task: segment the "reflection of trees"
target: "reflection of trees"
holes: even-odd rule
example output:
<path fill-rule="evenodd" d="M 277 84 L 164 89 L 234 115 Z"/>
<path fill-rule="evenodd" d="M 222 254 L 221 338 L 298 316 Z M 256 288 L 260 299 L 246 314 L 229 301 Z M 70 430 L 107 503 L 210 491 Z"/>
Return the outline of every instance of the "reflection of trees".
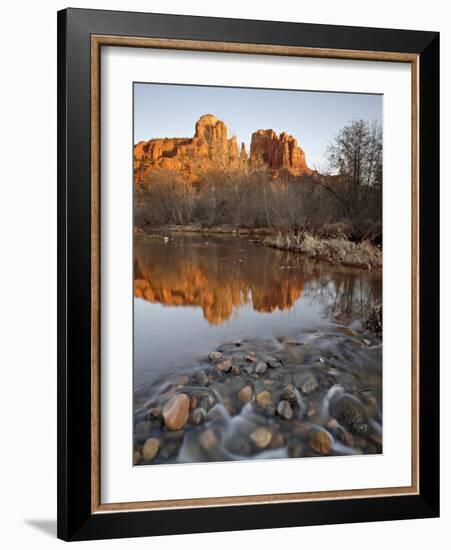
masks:
<path fill-rule="evenodd" d="M 304 259 L 299 255 L 267 248 L 233 238 L 209 237 L 207 244 L 204 237 L 200 236 L 190 239 L 179 238 L 168 244 L 135 245 L 134 295 L 150 302 L 171 306 L 190 306 L 201 307 L 205 318 L 212 324 L 219 324 L 230 318 L 233 312 L 248 304 L 259 313 L 290 309 L 301 296 L 306 287 L 309 299 L 319 302 L 327 315 L 337 318 L 343 316 L 362 315 L 369 302 L 379 296 L 378 279 L 365 272 L 333 268 L 323 264 L 315 264 Z"/>
<path fill-rule="evenodd" d="M 382 283 L 380 273 L 370 273 L 357 271 L 343 270 L 338 270 L 330 274 L 325 275 L 317 279 L 314 283 L 307 286 L 305 293 L 313 302 L 320 303 L 324 310 L 324 314 L 340 322 L 348 322 L 352 319 L 357 317 L 361 318 L 366 316 L 371 306 L 375 303 L 381 301 Z"/>

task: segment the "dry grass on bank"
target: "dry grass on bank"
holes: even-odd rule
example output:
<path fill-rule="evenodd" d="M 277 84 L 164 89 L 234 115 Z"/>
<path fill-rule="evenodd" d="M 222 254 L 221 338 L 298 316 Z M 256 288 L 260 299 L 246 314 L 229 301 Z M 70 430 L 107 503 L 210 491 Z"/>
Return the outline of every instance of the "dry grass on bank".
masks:
<path fill-rule="evenodd" d="M 308 233 L 279 233 L 276 235 L 265 238 L 263 242 L 265 245 L 277 248 L 301 253 L 312 259 L 323 260 L 342 265 L 370 269 L 382 267 L 382 250 L 376 246 L 367 241 L 363 241 L 356 243 L 350 241 L 344 237 L 340 237 L 328 239 L 320 239 Z"/>

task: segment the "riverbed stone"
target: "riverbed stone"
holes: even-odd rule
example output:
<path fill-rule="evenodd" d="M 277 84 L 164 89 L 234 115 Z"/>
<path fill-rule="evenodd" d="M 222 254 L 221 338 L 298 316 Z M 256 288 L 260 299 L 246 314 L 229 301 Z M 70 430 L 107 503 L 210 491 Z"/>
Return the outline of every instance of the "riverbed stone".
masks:
<path fill-rule="evenodd" d="M 214 430 L 210 429 L 207 429 L 200 434 L 199 439 L 199 444 L 205 451 L 209 451 L 217 447 L 219 443 L 218 437 Z"/>
<path fill-rule="evenodd" d="M 234 455 L 243 456 L 249 456 L 252 451 L 250 441 L 243 435 L 237 435 L 230 438 L 226 443 L 226 447 L 228 451 Z"/>
<path fill-rule="evenodd" d="M 272 403 L 272 399 L 271 395 L 269 391 L 264 390 L 256 394 L 255 399 L 258 404 L 259 405 L 263 408 L 265 408 L 271 405 Z"/>
<path fill-rule="evenodd" d="M 231 369 L 231 373 L 236 376 L 241 374 L 241 369 L 239 365 L 233 365 Z"/>
<path fill-rule="evenodd" d="M 142 456 L 145 461 L 152 460 L 157 454 L 159 450 L 160 446 L 160 440 L 156 438 L 151 438 L 147 439 L 143 447 L 142 454 Z"/>
<path fill-rule="evenodd" d="M 138 451 L 134 451 L 133 458 L 133 463 L 134 465 L 138 465 L 141 460 L 141 453 Z"/>
<path fill-rule="evenodd" d="M 195 375 L 195 379 L 197 383 L 203 386 L 207 386 L 210 382 L 210 380 L 207 374 L 202 370 L 198 370 Z"/>
<path fill-rule="evenodd" d="M 341 326 L 337 328 L 337 331 L 344 335 L 348 336 L 353 337 L 357 336 L 357 332 L 351 328 L 346 326 Z"/>
<path fill-rule="evenodd" d="M 292 384 L 287 384 L 283 391 L 282 392 L 280 398 L 283 401 L 288 401 L 291 405 L 295 405 L 301 403 L 302 398 L 297 388 Z"/>
<path fill-rule="evenodd" d="M 214 406 L 216 402 L 215 398 L 210 394 L 206 394 L 208 395 L 202 395 L 200 399 L 199 406 L 206 411 L 208 411 Z"/>
<path fill-rule="evenodd" d="M 185 426 L 188 419 L 190 402 L 188 395 L 184 394 L 180 394 L 173 397 L 164 405 L 162 413 L 166 428 L 170 430 L 178 430 Z"/>
<path fill-rule="evenodd" d="M 293 417 L 293 410 L 289 402 L 285 400 L 281 400 L 283 401 L 280 401 L 277 407 L 277 412 L 280 417 L 286 420 L 291 420 Z"/>
<path fill-rule="evenodd" d="M 208 354 L 207 359 L 211 362 L 217 362 L 221 360 L 223 356 L 223 355 L 221 352 L 217 351 L 213 351 Z"/>
<path fill-rule="evenodd" d="M 316 453 L 325 455 L 330 454 L 331 448 L 331 439 L 327 432 L 323 431 L 316 431 L 311 435 L 310 440 L 310 446 L 312 450 Z"/>
<path fill-rule="evenodd" d="M 253 395 L 253 390 L 252 386 L 248 385 L 247 385 L 240 390 L 238 394 L 239 400 L 243 403 L 249 402 L 252 399 Z"/>
<path fill-rule="evenodd" d="M 365 432 L 367 429 L 367 425 L 366 414 L 363 406 L 354 396 L 347 394 L 343 394 L 330 401 L 330 414 L 342 424 L 348 427 L 353 431 L 360 434 Z"/>
<path fill-rule="evenodd" d="M 233 365 L 231 360 L 229 359 L 225 359 L 217 364 L 217 367 L 220 372 L 230 372 L 230 369 L 231 371 Z"/>
<path fill-rule="evenodd" d="M 198 407 L 191 412 L 190 417 L 190 422 L 195 425 L 201 425 L 204 420 L 205 416 L 205 412 L 202 408 Z"/>
<path fill-rule="evenodd" d="M 279 368 L 282 364 L 281 360 L 276 358 L 272 356 L 267 356 L 265 359 L 266 364 L 271 368 Z"/>
<path fill-rule="evenodd" d="M 152 430 L 153 424 L 150 420 L 139 421 L 135 426 L 135 431 L 134 429 L 135 436 L 138 440 L 143 441 L 145 440 Z"/>
<path fill-rule="evenodd" d="M 277 449 L 281 448 L 285 446 L 285 439 L 284 435 L 280 432 L 278 431 L 274 431 L 270 445 L 271 450 L 272 449 Z"/>
<path fill-rule="evenodd" d="M 272 439 L 272 432 L 265 427 L 261 427 L 254 431 L 250 434 L 250 438 L 253 442 L 259 449 L 263 449 L 267 447 L 270 443 Z"/>
<path fill-rule="evenodd" d="M 262 361 L 259 361 L 255 366 L 255 373 L 259 375 L 262 375 L 266 373 L 268 367 L 266 363 Z"/>
<path fill-rule="evenodd" d="M 294 375 L 293 379 L 293 383 L 295 387 L 307 395 L 315 391 L 318 387 L 318 380 L 313 374 L 309 373 L 303 373 Z"/>
<path fill-rule="evenodd" d="M 197 408 L 198 404 L 198 400 L 199 401 L 197 396 L 193 394 L 192 393 L 189 397 L 190 401 L 190 406 L 189 404 L 190 411 L 192 411 Z"/>
<path fill-rule="evenodd" d="M 152 421 L 161 419 L 161 417 L 162 409 L 160 405 L 159 407 L 152 407 L 147 411 L 146 420 L 148 420 Z"/>

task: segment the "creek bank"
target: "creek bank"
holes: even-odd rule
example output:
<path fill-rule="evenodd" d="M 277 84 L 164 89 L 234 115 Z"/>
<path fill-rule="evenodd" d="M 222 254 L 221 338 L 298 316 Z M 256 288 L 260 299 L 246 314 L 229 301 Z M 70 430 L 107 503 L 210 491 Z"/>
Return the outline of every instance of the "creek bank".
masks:
<path fill-rule="evenodd" d="M 311 259 L 324 261 L 348 267 L 354 267 L 368 269 L 382 269 L 382 249 L 372 244 L 368 241 L 361 241 L 356 243 L 347 239 L 345 236 L 341 236 L 333 238 L 320 238 L 308 233 L 279 233 L 276 235 L 271 235 L 266 237 L 263 241 L 264 245 L 279 249 L 300 253 Z"/>
<path fill-rule="evenodd" d="M 382 452 L 382 399 L 381 368 L 382 346 L 380 335 L 365 330 L 357 331 L 338 326 L 334 330 L 323 332 L 304 332 L 297 337 L 245 340 L 228 343 L 208 352 L 193 365 L 188 366 L 179 372 L 166 376 L 135 393 L 134 450 L 133 460 L 135 465 L 183 462 L 225 461 L 246 459 L 329 456 L 356 454 L 376 454 Z"/>
<path fill-rule="evenodd" d="M 169 225 L 153 228 L 144 229 L 136 227 L 134 233 L 136 241 L 143 244 L 155 242 L 161 242 L 168 243 L 175 239 L 174 234 L 232 235 L 242 238 L 249 238 L 249 242 L 295 253 L 299 253 L 310 259 L 348 267 L 369 269 L 382 269 L 382 248 L 366 240 L 356 242 L 349 240 L 344 234 L 332 237 L 325 237 L 305 232 L 299 233 L 275 233 L 273 229 L 263 228 L 239 228 L 229 225 L 223 225 L 208 227 L 197 224 L 188 224 L 186 225 Z"/>

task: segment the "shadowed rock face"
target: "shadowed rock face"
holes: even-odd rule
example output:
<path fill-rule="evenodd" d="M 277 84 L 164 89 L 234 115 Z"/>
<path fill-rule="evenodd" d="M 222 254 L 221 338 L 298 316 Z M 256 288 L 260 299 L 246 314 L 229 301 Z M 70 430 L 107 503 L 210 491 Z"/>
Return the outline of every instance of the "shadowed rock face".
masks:
<path fill-rule="evenodd" d="M 311 175 L 312 172 L 307 165 L 304 151 L 299 147 L 296 139 L 283 131 L 279 136 L 271 129 L 266 130 L 258 130 L 252 134 L 250 153 L 250 160 L 255 161 L 260 160 L 266 164 L 274 171 L 279 171 L 284 170 L 293 175 Z"/>
<path fill-rule="evenodd" d="M 239 160 L 238 142 L 235 136 L 229 139 L 227 126 L 221 120 L 210 114 L 205 114 L 196 122 L 194 138 L 165 138 L 139 142 L 134 148 L 134 179 L 136 185 L 140 185 L 148 174 L 157 169 L 167 169 L 179 172 L 189 181 L 196 181 L 198 173 L 221 167 L 237 167 Z"/>
<path fill-rule="evenodd" d="M 239 148 L 236 136 L 228 137 L 228 129 L 225 123 L 211 114 L 205 114 L 196 123 L 194 136 L 190 138 L 159 138 L 137 143 L 134 148 L 134 177 L 135 185 L 140 186 L 149 174 L 158 169 L 165 169 L 177 172 L 187 181 L 194 182 L 199 179 L 199 175 L 213 169 L 237 169 L 249 160 L 262 162 L 268 166 L 274 177 L 284 170 L 295 176 L 313 173 L 307 166 L 304 151 L 299 147 L 295 138 L 284 132 L 278 136 L 273 130 L 259 130 L 252 134 L 249 159 L 243 142 Z"/>

